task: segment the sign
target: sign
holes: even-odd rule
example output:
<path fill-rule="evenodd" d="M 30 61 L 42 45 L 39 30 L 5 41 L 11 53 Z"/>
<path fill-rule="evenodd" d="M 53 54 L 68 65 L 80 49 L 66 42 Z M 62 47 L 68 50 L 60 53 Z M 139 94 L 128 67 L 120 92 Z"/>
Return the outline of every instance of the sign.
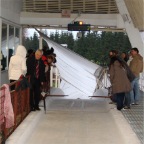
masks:
<path fill-rule="evenodd" d="M 71 14 L 71 10 L 67 9 L 63 9 L 65 10 L 62 10 L 61 16 L 64 18 L 69 18 Z"/>
<path fill-rule="evenodd" d="M 83 25 L 75 24 L 68 24 L 68 31 L 90 31 L 91 29 L 90 24 L 81 24 Z"/>

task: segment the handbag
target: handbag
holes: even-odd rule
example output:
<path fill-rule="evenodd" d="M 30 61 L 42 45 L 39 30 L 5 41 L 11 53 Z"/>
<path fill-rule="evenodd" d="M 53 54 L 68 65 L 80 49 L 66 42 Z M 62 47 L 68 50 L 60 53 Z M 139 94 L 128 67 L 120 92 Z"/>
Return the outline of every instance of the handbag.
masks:
<path fill-rule="evenodd" d="M 136 77 L 135 76 L 129 67 L 125 62 L 124 64 L 124 68 L 126 72 L 128 78 L 131 83 Z"/>
<path fill-rule="evenodd" d="M 126 62 L 119 57 L 117 57 L 118 61 L 122 64 L 122 66 L 124 69 L 129 80 L 131 83 L 136 77 L 135 76 L 129 67 Z"/>
<path fill-rule="evenodd" d="M 19 79 L 21 81 L 19 81 L 17 86 L 16 91 L 19 91 L 21 88 L 21 90 L 25 90 L 26 88 L 30 88 L 31 86 L 28 80 L 28 78 L 23 75 L 21 75 Z"/>

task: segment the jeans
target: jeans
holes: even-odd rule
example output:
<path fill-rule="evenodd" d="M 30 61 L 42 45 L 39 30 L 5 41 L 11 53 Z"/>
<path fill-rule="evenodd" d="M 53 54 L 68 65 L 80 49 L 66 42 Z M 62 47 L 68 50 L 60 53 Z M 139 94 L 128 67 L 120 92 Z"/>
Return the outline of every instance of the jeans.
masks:
<path fill-rule="evenodd" d="M 132 90 L 130 92 L 131 103 L 137 103 L 139 100 L 140 95 L 139 82 L 139 77 L 137 77 L 131 82 Z"/>
<path fill-rule="evenodd" d="M 116 96 L 117 105 L 117 109 L 120 110 L 124 107 L 124 101 L 125 93 L 124 92 L 122 93 L 116 93 L 117 98 Z"/>
<path fill-rule="evenodd" d="M 126 92 L 125 95 L 125 100 L 124 105 L 128 107 L 130 107 L 131 102 L 130 93 L 131 92 Z"/>

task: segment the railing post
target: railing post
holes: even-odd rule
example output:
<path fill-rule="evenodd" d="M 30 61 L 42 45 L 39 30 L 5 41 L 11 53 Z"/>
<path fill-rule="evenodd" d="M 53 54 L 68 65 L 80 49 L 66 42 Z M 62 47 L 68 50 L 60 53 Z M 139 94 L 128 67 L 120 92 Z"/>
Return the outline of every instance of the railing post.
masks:
<path fill-rule="evenodd" d="M 14 110 L 14 130 L 16 127 L 16 120 L 17 114 L 17 110 L 18 96 L 18 92 L 15 91 L 14 98 L 13 96 L 14 102 L 13 108 Z"/>
<path fill-rule="evenodd" d="M 55 87 L 59 86 L 58 85 L 58 80 L 57 82 L 58 78 L 58 71 L 56 66 L 55 69 Z"/>
<path fill-rule="evenodd" d="M 51 66 L 50 77 L 50 87 L 54 86 L 53 85 L 53 66 Z"/>
<path fill-rule="evenodd" d="M 26 101 L 26 108 L 27 106 L 26 111 L 27 115 L 30 111 L 30 88 L 27 88 L 26 91 L 26 96 L 27 94 Z M 27 81 L 30 81 L 30 77 L 29 80 Z"/>
<path fill-rule="evenodd" d="M 24 107 L 25 101 L 25 97 L 24 97 L 26 93 L 25 94 L 25 90 L 21 90 L 21 122 L 24 118 Z"/>
<path fill-rule="evenodd" d="M 60 75 L 58 75 L 58 89 L 60 86 Z"/>

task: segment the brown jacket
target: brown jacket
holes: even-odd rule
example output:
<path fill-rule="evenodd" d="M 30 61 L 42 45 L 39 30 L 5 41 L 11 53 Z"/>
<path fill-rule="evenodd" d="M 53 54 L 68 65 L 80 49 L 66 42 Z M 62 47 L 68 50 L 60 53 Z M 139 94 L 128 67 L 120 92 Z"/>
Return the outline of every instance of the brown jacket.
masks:
<path fill-rule="evenodd" d="M 130 63 L 130 68 L 132 72 L 133 72 L 136 77 L 140 76 L 139 75 L 143 70 L 143 58 L 140 54 L 136 54 L 138 55 L 135 55 Z"/>
<path fill-rule="evenodd" d="M 110 79 L 112 86 L 112 90 L 113 94 L 118 93 L 125 92 L 129 92 L 131 89 L 131 85 L 129 80 L 128 79 L 125 71 L 121 65 L 118 61 L 117 59 L 110 67 Z"/>

